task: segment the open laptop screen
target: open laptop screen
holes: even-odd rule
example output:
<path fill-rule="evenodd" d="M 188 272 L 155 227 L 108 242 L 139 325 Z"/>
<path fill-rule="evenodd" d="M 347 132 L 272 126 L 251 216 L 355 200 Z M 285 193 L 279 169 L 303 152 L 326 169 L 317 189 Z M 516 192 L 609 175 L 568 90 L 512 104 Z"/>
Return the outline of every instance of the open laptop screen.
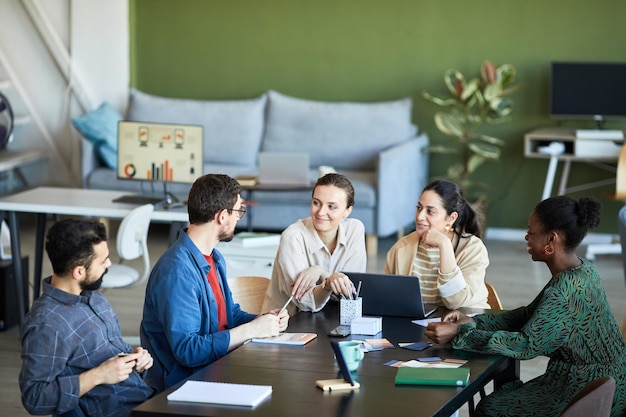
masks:
<path fill-rule="evenodd" d="M 386 274 L 366 273 L 344 272 L 354 284 L 357 289 L 361 283 L 360 296 L 362 300 L 362 310 L 364 315 L 409 317 L 420 319 L 425 318 L 438 307 L 434 305 L 424 306 L 418 277 Z"/>

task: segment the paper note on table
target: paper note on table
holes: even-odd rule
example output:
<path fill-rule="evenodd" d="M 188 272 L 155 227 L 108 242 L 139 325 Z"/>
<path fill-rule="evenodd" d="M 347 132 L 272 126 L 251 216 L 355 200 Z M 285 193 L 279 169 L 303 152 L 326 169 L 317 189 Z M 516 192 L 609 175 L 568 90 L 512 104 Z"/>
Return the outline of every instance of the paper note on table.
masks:
<path fill-rule="evenodd" d="M 367 343 L 374 348 L 392 348 L 396 347 L 387 339 L 385 338 L 381 338 L 379 339 L 365 339 L 366 344 Z"/>
<path fill-rule="evenodd" d="M 430 318 L 424 319 L 412 320 L 412 323 L 425 327 L 427 327 L 428 323 L 433 322 L 441 322 L 441 317 L 436 317 L 438 318 Z M 479 313 L 471 313 L 466 315 L 469 317 L 473 317 Z"/>
<path fill-rule="evenodd" d="M 170 401 L 195 402 L 242 406 L 253 407 L 257 405 L 272 393 L 272 386 L 238 384 L 188 380 L 182 386 L 168 395 L 167 398 Z"/>

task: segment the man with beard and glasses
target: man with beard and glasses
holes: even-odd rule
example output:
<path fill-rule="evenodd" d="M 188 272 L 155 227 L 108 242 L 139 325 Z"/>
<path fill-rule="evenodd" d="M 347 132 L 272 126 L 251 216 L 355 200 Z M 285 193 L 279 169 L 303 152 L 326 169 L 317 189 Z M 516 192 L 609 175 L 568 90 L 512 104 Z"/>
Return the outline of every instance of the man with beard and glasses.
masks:
<path fill-rule="evenodd" d="M 177 240 L 161 257 L 152 270 L 147 284 L 140 332 L 142 344 L 153 352 L 155 359 L 154 367 L 147 376 L 148 382 L 160 390 L 167 388 L 189 376 L 202 367 L 211 363 L 252 338 L 275 336 L 287 328 L 289 316 L 286 311 L 273 310 L 258 316 L 242 311 L 234 301 L 227 282 L 226 263 L 223 257 L 215 247 L 220 241 L 225 242 L 232 240 L 237 222 L 246 212 L 240 195 L 241 187 L 236 180 L 226 175 L 208 174 L 197 179 L 190 190 L 188 201 L 189 227 L 180 232 Z"/>
<path fill-rule="evenodd" d="M 148 399 L 156 391 L 144 382 L 143 372 L 152 367 L 153 361 L 148 351 L 139 346 L 133 350 L 122 338 L 119 322 L 108 301 L 98 290 L 110 265 L 105 226 L 101 223 L 68 219 L 56 223 L 48 231 L 45 247 L 53 269 L 53 275 L 43 280 L 43 293 L 34 303 L 27 315 L 21 330 L 22 354 L 22 367 L 19 380 L 23 405 L 29 413 L 36 415 L 80 415 L 79 411 L 88 416 L 128 416 L 132 408 Z"/>

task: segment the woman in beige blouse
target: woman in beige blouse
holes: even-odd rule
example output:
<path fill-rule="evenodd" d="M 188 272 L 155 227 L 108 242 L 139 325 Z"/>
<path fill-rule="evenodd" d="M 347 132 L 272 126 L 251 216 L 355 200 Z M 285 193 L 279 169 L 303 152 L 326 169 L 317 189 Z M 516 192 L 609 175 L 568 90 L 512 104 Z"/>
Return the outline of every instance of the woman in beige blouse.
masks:
<path fill-rule="evenodd" d="M 293 295 L 293 302 L 288 305 L 289 314 L 293 315 L 299 310 L 316 312 L 323 308 L 330 298 L 332 293 L 349 297 L 354 290 L 352 283 L 342 271 L 366 272 L 366 255 L 364 225 L 360 220 L 348 218 L 354 204 L 354 190 L 352 184 L 343 174 L 331 173 L 319 178 L 313 190 L 310 211 L 312 216 L 296 221 L 283 231 L 272 271 L 272 277 L 265 296 L 263 311 L 279 308 Z"/>

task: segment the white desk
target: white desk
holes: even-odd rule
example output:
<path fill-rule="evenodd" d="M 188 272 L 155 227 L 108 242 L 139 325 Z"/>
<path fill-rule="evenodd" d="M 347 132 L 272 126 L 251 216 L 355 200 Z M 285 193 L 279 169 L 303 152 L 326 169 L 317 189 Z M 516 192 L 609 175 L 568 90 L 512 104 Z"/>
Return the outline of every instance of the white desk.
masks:
<path fill-rule="evenodd" d="M 569 192 L 575 192 L 607 185 L 615 184 L 615 176 L 604 180 L 568 187 L 568 180 L 572 162 L 580 162 L 595 166 L 615 174 L 616 168 L 613 163 L 617 162 L 622 145 L 619 141 L 591 139 L 576 139 L 576 129 L 570 128 L 552 127 L 550 128 L 541 128 L 528 132 L 524 138 L 524 155 L 528 158 L 550 159 L 542 196 L 542 200 L 547 198 L 551 195 L 558 162 L 563 162 L 563 168 L 560 179 L 560 184 L 556 195 L 563 195 Z M 539 148 L 547 146 L 553 142 L 559 142 L 564 144 L 564 152 L 554 156 L 540 152 Z"/>
<path fill-rule="evenodd" d="M 623 141 L 615 140 L 583 139 L 577 139 L 575 128 L 552 127 L 550 128 L 540 128 L 527 133 L 524 139 L 524 149 L 525 157 L 532 158 L 550 159 L 542 195 L 542 200 L 551 196 L 558 163 L 563 162 L 563 169 L 561 174 L 559 187 L 556 195 L 561 195 L 609 185 L 616 183 L 617 168 L 614 163 L 618 161 L 623 145 Z M 568 186 L 568 180 L 572 162 L 582 162 L 613 173 L 612 177 L 607 179 L 574 186 Z M 621 254 L 621 247 L 618 243 L 588 245 L 585 258 L 593 262 L 597 254 Z M 564 146 L 564 152 L 558 155 L 551 155 L 539 152 L 539 148 L 547 146 L 553 142 L 561 142 Z"/>
<path fill-rule="evenodd" d="M 220 242 L 216 247 L 224 257 L 226 261 L 228 279 L 239 276 L 248 276 L 250 275 L 271 278 L 272 271 L 275 258 L 278 248 L 277 244 L 252 247 L 244 247 L 235 241 L 230 242 Z"/>
<path fill-rule="evenodd" d="M 13 259 L 21 259 L 21 250 L 17 218 L 17 213 L 37 213 L 35 255 L 33 277 L 33 297 L 37 298 L 40 292 L 44 238 L 46 219 L 47 214 L 85 216 L 103 218 L 120 219 L 126 216 L 135 206 L 129 204 L 115 203 L 112 201 L 128 192 L 70 188 L 38 187 L 33 189 L 0 198 L 0 212 L 4 212 L 8 222 L 11 234 L 11 245 Z M 188 216 L 186 208 L 182 208 L 167 210 L 163 209 L 155 210 L 151 217 L 151 221 L 188 223 Z M 20 262 L 13 262 L 14 274 L 16 280 L 20 325 L 26 310 L 23 302 L 24 293 L 27 289 L 22 288 L 22 270 Z"/>

